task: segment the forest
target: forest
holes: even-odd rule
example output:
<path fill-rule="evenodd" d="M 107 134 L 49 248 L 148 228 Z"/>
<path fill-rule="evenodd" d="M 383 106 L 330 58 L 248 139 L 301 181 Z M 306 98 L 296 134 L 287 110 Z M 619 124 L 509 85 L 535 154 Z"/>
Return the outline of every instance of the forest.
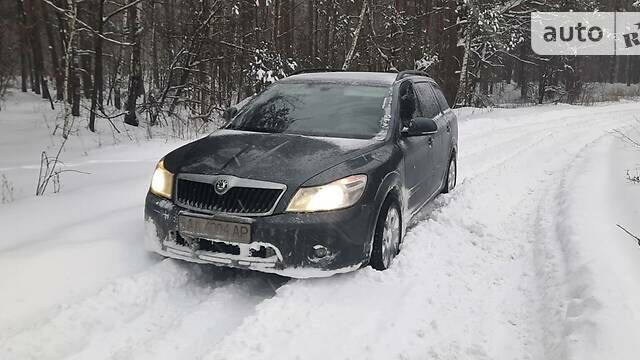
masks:
<path fill-rule="evenodd" d="M 0 96 L 11 86 L 38 94 L 51 102 L 51 108 L 64 108 L 63 137 L 68 135 L 72 118 L 81 116 L 92 132 L 98 123 L 114 125 L 115 118 L 135 127 L 142 122 L 151 125 L 167 125 L 187 119 L 193 124 L 207 122 L 218 117 L 224 109 L 283 77 L 304 69 L 337 69 L 357 71 L 397 71 L 413 69 L 426 71 L 441 84 L 449 102 L 456 105 L 494 106 L 492 95 L 509 83 L 518 93 L 518 103 L 540 103 L 551 102 L 586 103 L 592 83 L 621 83 L 627 86 L 640 82 L 640 56 L 539 56 L 530 47 L 530 13 L 536 11 L 632 11 L 640 6 L 638 0 L 499 0 L 229 0 L 0 0 Z"/>

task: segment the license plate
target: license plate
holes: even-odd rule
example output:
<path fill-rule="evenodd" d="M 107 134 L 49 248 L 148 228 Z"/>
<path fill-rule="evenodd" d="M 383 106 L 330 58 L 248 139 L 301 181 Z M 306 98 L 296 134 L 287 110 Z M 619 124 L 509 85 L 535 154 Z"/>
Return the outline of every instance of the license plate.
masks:
<path fill-rule="evenodd" d="M 178 228 L 179 232 L 187 236 L 196 237 L 214 240 L 220 240 L 239 243 L 249 243 L 251 234 L 250 225 L 216 220 L 212 219 L 193 217 L 181 215 L 178 220 Z"/>

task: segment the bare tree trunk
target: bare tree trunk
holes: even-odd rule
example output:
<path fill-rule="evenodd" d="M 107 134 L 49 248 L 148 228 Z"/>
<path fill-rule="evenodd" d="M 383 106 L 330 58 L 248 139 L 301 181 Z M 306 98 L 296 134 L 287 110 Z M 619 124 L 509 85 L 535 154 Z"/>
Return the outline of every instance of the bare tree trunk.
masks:
<path fill-rule="evenodd" d="M 72 116 L 80 116 L 80 104 L 81 98 L 80 89 L 81 85 L 80 80 L 80 76 L 78 73 L 80 68 L 79 65 L 79 58 L 77 54 L 77 49 L 73 46 L 72 53 L 72 63 L 71 80 L 72 102 Z"/>
<path fill-rule="evenodd" d="M 128 19 L 127 17 L 129 36 L 129 40 L 132 44 L 131 54 L 130 71 L 126 109 L 126 113 L 124 117 L 124 122 L 129 125 L 135 126 L 139 126 L 139 121 L 137 118 L 136 111 L 137 99 L 142 93 L 141 89 L 143 85 L 142 80 L 140 58 L 140 45 L 138 37 L 138 22 L 137 5 L 128 8 Z"/>
<path fill-rule="evenodd" d="M 122 108 L 122 103 L 121 98 L 120 89 L 116 87 L 114 90 L 114 107 L 119 110 L 123 109 Z"/>
<path fill-rule="evenodd" d="M 33 52 L 31 47 L 29 47 L 29 50 L 27 59 L 30 82 L 31 91 L 36 93 L 36 75 L 34 63 L 33 58 Z"/>
<path fill-rule="evenodd" d="M 432 4 L 432 0 L 426 0 L 424 1 L 423 16 L 423 26 L 425 31 L 424 32 L 424 38 L 423 40 L 425 44 L 429 44 L 429 34 L 431 31 L 431 16 Z"/>
<path fill-rule="evenodd" d="M 456 97 L 455 105 L 468 105 L 469 101 L 469 93 L 470 93 L 468 77 L 469 69 L 469 60 L 471 49 L 472 32 L 473 32 L 471 28 L 468 27 L 466 37 L 465 35 L 464 51 L 460 73 L 460 77 L 458 89 Z"/>
<path fill-rule="evenodd" d="M 20 40 L 20 46 L 21 74 L 21 92 L 27 92 L 27 87 L 28 69 L 26 49 L 27 42 L 24 34 L 27 30 L 26 21 L 26 14 L 25 16 L 22 0 L 16 0 L 17 6 L 18 15 L 20 19 L 21 23 Z"/>
<path fill-rule="evenodd" d="M 313 22 L 315 10 L 315 0 L 308 0 L 307 9 L 307 17 L 308 35 L 309 35 L 307 43 L 308 44 L 307 49 L 307 54 L 312 62 L 314 58 L 314 44 L 313 40 L 314 32 L 314 27 Z"/>
<path fill-rule="evenodd" d="M 21 71 L 21 91 L 25 93 L 26 93 L 28 88 L 27 85 L 27 76 L 28 78 L 27 69 L 27 61 L 25 52 L 24 47 L 21 46 L 20 49 Z"/>
<path fill-rule="evenodd" d="M 80 77 L 82 80 L 82 92 L 85 99 L 91 99 L 92 95 L 93 86 L 92 82 L 91 69 L 91 57 L 83 51 L 83 53 L 79 54 L 79 68 Z M 84 36 L 78 36 L 81 40 L 79 45 L 83 50 L 90 48 L 89 41 L 88 42 Z"/>
<path fill-rule="evenodd" d="M 70 13 L 71 17 L 68 22 L 67 33 L 68 37 L 66 41 L 65 60 L 66 65 L 65 68 L 64 83 L 63 87 L 65 92 L 64 97 L 66 100 L 71 98 L 69 82 L 72 76 L 71 67 L 73 63 L 72 59 L 74 51 L 75 24 L 77 17 L 77 5 L 75 0 L 67 0 L 67 9 Z M 64 101 L 64 119 L 62 136 L 66 139 L 68 136 L 72 128 L 74 119 L 69 101 Z"/>
<path fill-rule="evenodd" d="M 565 85 L 567 93 L 567 101 L 571 104 L 575 103 L 579 97 L 582 90 L 582 82 L 580 79 L 580 60 L 577 56 L 567 57 L 567 62 L 568 66 L 565 70 Z"/>
<path fill-rule="evenodd" d="M 292 57 L 295 55 L 295 36 L 296 30 L 295 19 L 296 5 L 295 0 L 290 0 L 288 7 L 289 12 L 288 31 L 289 31 L 288 36 L 288 50 L 287 54 Z"/>
<path fill-rule="evenodd" d="M 342 67 L 342 70 L 347 70 L 350 68 L 357 45 L 364 21 L 364 19 L 367 9 L 368 5 L 367 0 L 363 0 L 362 5 L 361 11 L 359 17 L 358 24 L 353 35 L 352 42 Z"/>
<path fill-rule="evenodd" d="M 98 5 L 96 23 L 96 34 L 94 34 L 94 50 L 95 54 L 94 63 L 94 80 L 91 101 L 91 107 L 89 121 L 89 127 L 90 131 L 95 132 L 95 126 L 96 112 L 97 108 L 102 109 L 103 105 L 103 53 L 102 36 L 103 32 L 104 0 L 98 0 Z"/>
<path fill-rule="evenodd" d="M 52 110 L 55 110 L 54 104 L 50 92 L 48 85 L 48 81 L 47 78 L 43 77 L 42 80 L 42 92 L 43 98 L 48 99 Z"/>
<path fill-rule="evenodd" d="M 156 10 L 156 3 L 152 1 L 151 8 L 152 17 L 151 30 L 151 38 L 152 70 L 153 84 L 156 91 L 160 90 L 160 72 L 159 68 L 157 30 L 158 22 L 156 18 L 158 14 Z M 168 47 L 163 50 L 167 51 Z"/>
<path fill-rule="evenodd" d="M 319 15 L 321 2 L 318 1 L 314 3 L 313 21 L 313 31 L 312 35 L 313 47 L 313 64 L 317 64 L 319 57 Z"/>
<path fill-rule="evenodd" d="M 526 69 L 524 61 L 518 61 L 516 65 L 517 79 L 517 83 L 520 88 L 520 97 L 522 100 L 526 100 L 528 95 L 528 84 L 526 76 Z M 521 44 L 520 49 L 520 59 L 524 59 L 526 50 L 525 46 Z"/>
<path fill-rule="evenodd" d="M 631 83 L 631 56 L 627 55 L 626 58 L 625 74 L 626 82 L 626 86 L 629 87 L 630 87 Z"/>
<path fill-rule="evenodd" d="M 60 64 L 60 59 L 59 59 L 52 27 L 50 20 L 49 13 L 46 8 L 42 8 L 42 15 L 45 20 L 45 28 L 47 39 L 51 63 L 53 67 L 56 91 L 56 99 L 60 101 L 64 99 L 63 80 L 63 76 Z"/>
<path fill-rule="evenodd" d="M 277 51 L 281 48 L 278 45 L 279 42 L 278 39 L 280 17 L 281 5 L 281 0 L 273 0 L 272 19 L 272 29 L 271 33 L 272 37 L 272 44 Z"/>
<path fill-rule="evenodd" d="M 329 30 L 329 43 L 327 63 L 331 68 L 335 68 L 336 58 L 335 60 L 336 50 L 334 44 L 335 44 L 336 28 L 336 20 L 337 16 L 335 8 L 332 5 L 330 8 L 330 15 L 328 24 Z"/>
<path fill-rule="evenodd" d="M 489 94 L 489 71 L 486 67 L 481 65 L 479 68 L 479 81 L 480 93 L 485 96 Z"/>
<path fill-rule="evenodd" d="M 537 98 L 538 104 L 543 104 L 546 88 L 546 64 L 545 62 L 541 62 L 538 67 L 538 91 Z"/>
<path fill-rule="evenodd" d="M 618 67 L 618 56 L 610 56 L 609 69 L 609 83 L 615 83 L 616 79 L 616 71 Z"/>
<path fill-rule="evenodd" d="M 31 3 L 31 11 L 33 18 L 32 39 L 32 43 L 35 61 L 34 62 L 37 75 L 36 75 L 40 80 L 36 82 L 37 90 L 41 90 L 42 98 L 49 100 L 52 111 L 55 109 L 48 85 L 48 81 L 44 73 L 44 63 L 42 51 L 39 27 L 40 19 L 39 15 L 40 13 L 45 20 L 45 28 L 47 31 L 47 36 L 50 36 L 50 31 L 46 17 L 47 14 L 44 10 L 41 2 L 37 0 L 35 4 Z M 52 63 L 54 67 L 54 72 L 57 71 L 57 55 L 55 55 L 55 50 L 52 46 L 49 50 L 53 52 L 52 59 Z"/>
<path fill-rule="evenodd" d="M 25 4 L 31 20 L 29 25 L 30 27 L 29 35 L 30 39 L 32 54 L 33 55 L 32 62 L 33 75 L 32 79 L 33 83 L 33 91 L 37 94 L 42 94 L 41 89 L 41 82 L 43 75 L 43 65 L 42 50 L 40 41 L 39 24 L 39 18 L 37 15 L 37 9 L 31 1 Z M 40 0 L 31 0 L 35 2 Z"/>

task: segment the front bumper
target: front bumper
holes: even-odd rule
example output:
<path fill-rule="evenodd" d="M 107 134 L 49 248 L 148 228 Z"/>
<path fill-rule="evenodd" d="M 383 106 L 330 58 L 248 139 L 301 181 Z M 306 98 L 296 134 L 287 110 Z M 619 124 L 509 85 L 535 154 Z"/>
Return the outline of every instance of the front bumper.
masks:
<path fill-rule="evenodd" d="M 368 205 L 359 205 L 346 209 L 315 213 L 288 213 L 252 218 L 245 217 L 241 218 L 222 215 L 209 215 L 193 213 L 176 205 L 171 201 L 149 193 L 146 198 L 145 219 L 147 229 L 145 243 L 147 248 L 164 256 L 199 263 L 204 263 L 269 272 L 296 278 L 321 277 L 356 270 L 367 263 L 370 255 L 374 224 L 374 210 Z M 178 231 L 177 223 L 179 213 L 189 213 L 200 216 L 209 216 L 219 220 L 251 222 L 251 244 L 231 244 L 240 250 L 234 253 L 224 251 L 224 243 L 218 248 L 202 250 L 199 246 L 191 246 L 191 239 L 183 237 Z M 318 256 L 318 248 L 322 249 L 323 256 Z"/>

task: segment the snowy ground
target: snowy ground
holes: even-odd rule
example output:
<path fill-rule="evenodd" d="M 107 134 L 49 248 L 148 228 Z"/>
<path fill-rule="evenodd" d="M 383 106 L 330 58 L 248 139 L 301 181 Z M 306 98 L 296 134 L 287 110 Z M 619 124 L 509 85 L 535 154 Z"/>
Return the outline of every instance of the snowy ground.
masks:
<path fill-rule="evenodd" d="M 484 359 L 637 359 L 640 349 L 640 247 L 615 224 L 640 234 L 640 186 L 625 181 L 626 170 L 640 168 L 640 152 L 612 134 L 611 129 L 630 129 L 640 115 L 640 103 L 632 102 L 592 107 L 554 106 L 486 111 L 460 110 L 460 184 L 454 193 L 440 197 L 419 215 L 408 235 L 402 252 L 390 271 L 377 272 L 369 268 L 325 279 L 290 280 L 276 276 L 165 260 L 142 251 L 142 204 L 155 161 L 169 150 L 180 145 L 181 141 L 143 140 L 143 131 L 113 136 L 108 128 L 96 139 L 85 132 L 73 137 L 62 157 L 66 168 L 88 173 L 63 173 L 61 193 L 34 197 L 41 150 L 53 152 L 59 142 L 41 123 L 55 124 L 55 115 L 36 96 L 13 94 L 0 113 L 0 183 L 5 177 L 5 202 L 0 207 L 0 359 Z"/>

